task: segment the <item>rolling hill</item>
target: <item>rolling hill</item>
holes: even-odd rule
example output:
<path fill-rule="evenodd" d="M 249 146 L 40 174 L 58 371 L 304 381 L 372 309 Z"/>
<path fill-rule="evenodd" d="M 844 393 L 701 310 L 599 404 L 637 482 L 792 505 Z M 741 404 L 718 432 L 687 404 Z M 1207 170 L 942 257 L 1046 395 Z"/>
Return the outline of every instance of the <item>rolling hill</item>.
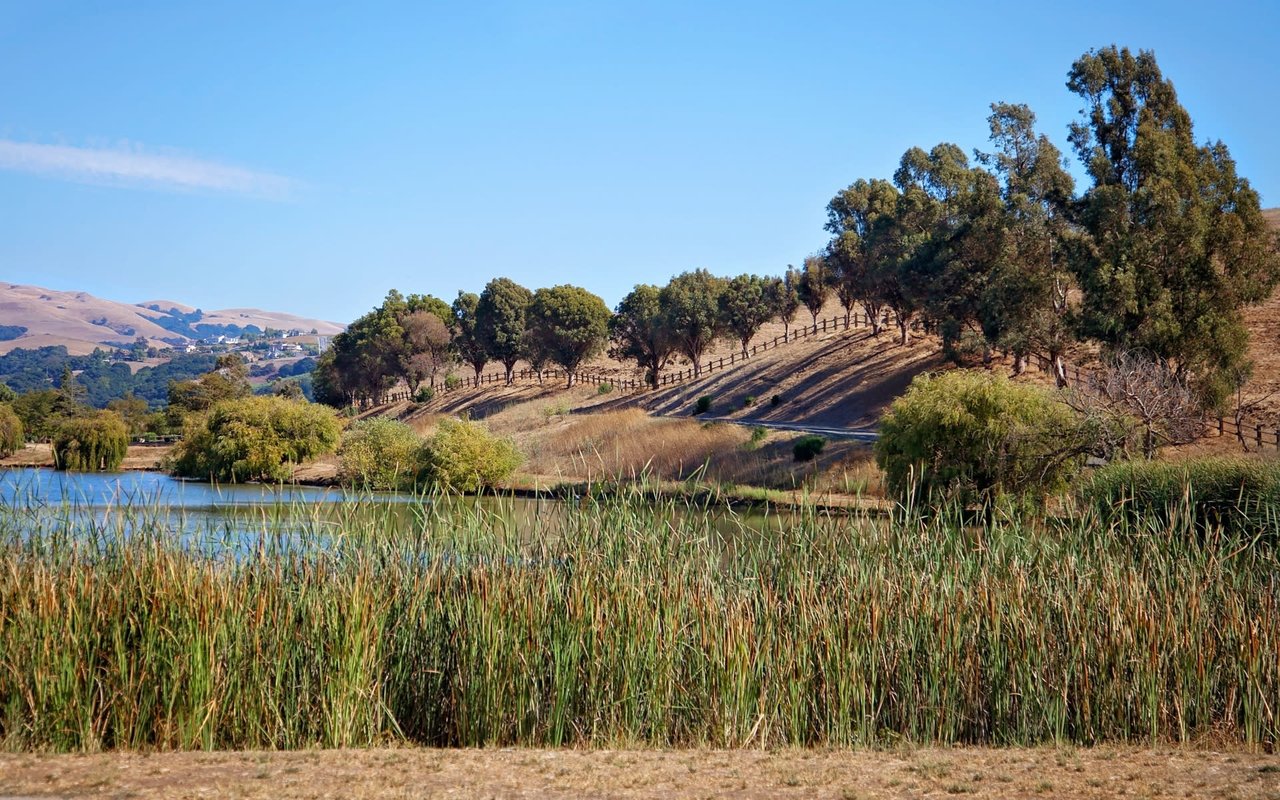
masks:
<path fill-rule="evenodd" d="M 18 348 L 32 349 L 45 346 L 64 345 L 71 354 L 88 354 L 96 348 L 132 343 L 140 336 L 155 346 L 182 345 L 199 338 L 222 334 L 235 335 L 252 326 L 262 330 L 268 327 L 284 330 L 297 329 L 306 332 L 314 329 L 321 335 L 331 335 L 341 331 L 344 326 L 333 322 L 250 308 L 237 308 L 204 312 L 191 306 L 169 300 L 156 300 L 133 304 L 102 299 L 84 292 L 61 291 L 10 283 L 0 283 L 0 354 Z"/>

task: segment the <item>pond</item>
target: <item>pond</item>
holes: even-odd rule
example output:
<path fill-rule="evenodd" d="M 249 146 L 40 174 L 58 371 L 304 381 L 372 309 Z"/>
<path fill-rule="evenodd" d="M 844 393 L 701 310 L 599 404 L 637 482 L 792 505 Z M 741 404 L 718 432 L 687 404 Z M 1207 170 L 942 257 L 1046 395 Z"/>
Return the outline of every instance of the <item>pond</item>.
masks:
<path fill-rule="evenodd" d="M 132 530 L 143 524 L 162 527 L 189 537 L 211 535 L 223 541 L 228 535 L 252 543 L 266 537 L 319 535 L 326 537 L 360 531 L 382 536 L 437 530 L 454 522 L 473 529 L 488 528 L 516 534 L 537 530 L 544 534 L 569 520 L 580 503 L 570 500 L 503 496 L 425 498 L 402 492 L 354 492 L 337 488 L 252 484 L 222 485 L 180 480 L 159 472 L 78 473 L 39 468 L 0 469 L 0 514 L 25 528 L 47 530 L 50 514 L 81 524 L 90 521 L 97 530 Z M 678 502 L 664 504 L 664 512 L 677 518 L 695 515 L 706 520 L 709 528 L 722 535 L 759 534 L 782 529 L 792 516 L 785 513 L 734 512 L 722 507 L 709 508 Z"/>

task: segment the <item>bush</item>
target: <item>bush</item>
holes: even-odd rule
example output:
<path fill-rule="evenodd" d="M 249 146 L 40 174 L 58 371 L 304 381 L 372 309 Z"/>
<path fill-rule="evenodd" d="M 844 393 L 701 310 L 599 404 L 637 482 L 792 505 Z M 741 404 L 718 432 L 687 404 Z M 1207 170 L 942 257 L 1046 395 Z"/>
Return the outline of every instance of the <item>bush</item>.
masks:
<path fill-rule="evenodd" d="M 875 448 L 877 464 L 884 470 L 889 493 L 900 501 L 956 502 L 966 506 L 986 505 L 1000 497 L 1042 500 L 1046 493 L 1063 487 L 1067 476 L 1080 466 L 1084 457 L 1074 443 L 1081 438 L 1083 428 L 1078 416 L 1046 390 L 1032 385 L 1014 383 L 987 373 L 956 371 L 918 376 L 883 418 Z"/>
<path fill-rule="evenodd" d="M 24 443 L 24 430 L 21 420 L 9 405 L 0 404 L 0 458 L 7 457 L 21 449 Z"/>
<path fill-rule="evenodd" d="M 600 395 L 605 395 L 610 393 L 613 391 L 614 387 L 612 383 L 603 383 L 598 385 L 597 394 Z"/>
<path fill-rule="evenodd" d="M 757 398 L 753 395 L 746 395 L 743 400 L 743 406 L 744 408 L 753 406 L 755 403 Z"/>
<path fill-rule="evenodd" d="M 73 417 L 62 422 L 52 437 L 52 445 L 55 467 L 61 470 L 84 471 L 111 471 L 118 468 L 126 455 L 129 442 L 128 428 L 120 415 L 112 411 L 99 411 L 88 415 Z"/>
<path fill-rule="evenodd" d="M 421 386 L 414 395 L 414 401 L 418 403 L 428 403 L 435 397 L 434 389 L 430 386 Z"/>
<path fill-rule="evenodd" d="M 695 405 L 694 415 L 700 415 L 709 412 L 712 406 L 712 398 L 706 394 L 697 398 Z"/>
<path fill-rule="evenodd" d="M 1104 521 L 1111 523 L 1153 525 L 1161 529 L 1172 529 L 1175 517 L 1190 518 L 1201 531 L 1219 527 L 1233 533 L 1255 534 L 1269 532 L 1274 535 L 1280 522 L 1280 463 L 1232 458 L 1206 458 L 1175 463 L 1151 461 L 1122 462 L 1103 467 L 1080 485 L 1081 501 L 1096 510 Z"/>
<path fill-rule="evenodd" d="M 395 420 L 379 418 L 357 422 L 343 435 L 340 453 L 342 461 L 340 476 L 344 484 L 358 488 L 378 490 L 412 489 L 418 481 L 423 453 L 423 440 L 409 425 Z"/>
<path fill-rule="evenodd" d="M 780 405 L 782 401 L 781 395 L 775 394 L 770 397 L 770 404 L 772 407 L 776 407 Z"/>
<path fill-rule="evenodd" d="M 173 471 L 180 476 L 230 482 L 263 481 L 282 482 L 291 478 L 294 465 L 323 454 L 334 452 L 339 442 L 341 425 L 332 410 L 323 406 L 266 396 L 220 401 L 206 413 L 188 419 L 183 442 L 176 449 L 172 465 Z"/>
<path fill-rule="evenodd" d="M 445 376 L 444 383 L 445 387 L 450 390 L 458 388 L 461 384 L 462 380 L 457 375 L 450 373 Z"/>
<path fill-rule="evenodd" d="M 806 462 L 811 461 L 824 450 L 826 441 L 823 437 L 816 435 L 806 435 L 797 440 L 793 448 L 793 453 L 795 461 L 800 462 Z"/>
<path fill-rule="evenodd" d="M 523 461 L 523 457 L 512 442 L 494 436 L 478 423 L 461 420 L 442 420 L 435 434 L 426 443 L 423 462 L 425 478 L 442 488 L 453 491 L 474 492 L 493 486 L 509 477 Z"/>

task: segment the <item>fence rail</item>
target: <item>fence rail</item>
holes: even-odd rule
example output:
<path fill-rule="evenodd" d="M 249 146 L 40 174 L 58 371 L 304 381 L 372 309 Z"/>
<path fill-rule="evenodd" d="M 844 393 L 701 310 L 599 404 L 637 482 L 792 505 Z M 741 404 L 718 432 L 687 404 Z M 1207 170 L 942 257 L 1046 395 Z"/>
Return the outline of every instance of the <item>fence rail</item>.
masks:
<path fill-rule="evenodd" d="M 706 363 L 660 374 L 656 388 L 676 386 L 737 365 L 778 347 L 825 333 L 871 326 L 871 318 L 859 311 L 817 320 L 811 325 L 795 327 L 772 339 L 756 343 L 745 351 L 736 350 L 729 355 L 710 359 Z M 1231 435 L 1245 447 L 1280 449 L 1280 428 L 1273 422 L 1221 416 L 1207 420 L 1203 437 Z M 476 376 L 429 383 L 429 388 L 436 394 L 486 386 L 508 385 L 505 371 L 494 371 Z M 574 382 L 597 386 L 610 385 L 621 391 L 639 392 L 651 388 L 646 381 L 635 378 L 618 378 L 597 372 L 580 371 L 574 374 Z M 512 381 L 568 381 L 570 373 L 559 369 L 536 370 L 524 369 L 512 372 Z M 1064 362 L 1061 377 L 1068 387 L 1081 388 L 1087 385 L 1093 373 L 1087 368 Z M 1041 354 L 1031 354 L 1027 364 L 1045 373 L 1055 374 L 1053 360 Z M 400 390 L 383 396 L 381 403 L 411 401 L 412 394 Z M 882 315 L 882 328 L 888 328 L 896 320 L 890 311 Z"/>
<path fill-rule="evenodd" d="M 657 388 L 669 387 L 704 377 L 711 373 L 733 367 L 767 351 L 821 334 L 860 327 L 870 327 L 870 318 L 863 313 L 851 312 L 817 320 L 811 325 L 794 327 L 783 334 L 753 345 L 745 351 L 737 350 L 727 356 L 708 359 L 706 363 L 660 374 Z M 419 388 L 428 388 L 436 395 L 464 389 L 477 389 L 486 386 L 507 385 L 505 369 L 446 381 L 429 382 Z M 645 380 L 634 378 L 619 378 L 598 372 L 580 371 L 574 374 L 573 382 L 591 385 L 610 385 L 619 390 L 636 392 L 650 389 L 649 385 Z M 512 372 L 512 382 L 545 381 L 568 381 L 569 373 L 560 369 L 533 370 L 523 369 Z M 407 402 L 414 398 L 408 390 L 385 393 L 375 404 Z M 892 315 L 885 315 L 883 325 L 887 326 L 892 319 Z"/>

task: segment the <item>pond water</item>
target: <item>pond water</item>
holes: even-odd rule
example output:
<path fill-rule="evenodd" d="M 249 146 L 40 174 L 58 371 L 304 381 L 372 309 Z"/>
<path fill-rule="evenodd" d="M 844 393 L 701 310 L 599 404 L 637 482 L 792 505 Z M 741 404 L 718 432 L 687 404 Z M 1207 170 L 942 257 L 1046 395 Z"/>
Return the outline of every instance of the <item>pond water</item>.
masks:
<path fill-rule="evenodd" d="M 159 472 L 77 473 L 40 468 L 0 468 L 0 509 L 10 517 L 44 515 L 53 510 L 107 529 L 123 520 L 127 528 L 136 525 L 140 519 L 188 535 L 211 534 L 256 540 L 264 536 L 320 534 L 328 537 L 340 531 L 376 529 L 385 534 L 428 527 L 426 502 L 444 504 L 435 510 L 460 519 L 484 518 L 482 524 L 523 532 L 554 525 L 570 517 L 570 501 L 515 497 L 464 497 L 427 501 L 410 494 L 386 492 L 351 492 L 336 488 L 250 484 L 222 485 L 180 480 Z M 679 517 L 692 512 L 707 518 L 713 528 L 723 534 L 763 533 L 784 527 L 790 515 L 687 508 L 673 512 Z"/>

